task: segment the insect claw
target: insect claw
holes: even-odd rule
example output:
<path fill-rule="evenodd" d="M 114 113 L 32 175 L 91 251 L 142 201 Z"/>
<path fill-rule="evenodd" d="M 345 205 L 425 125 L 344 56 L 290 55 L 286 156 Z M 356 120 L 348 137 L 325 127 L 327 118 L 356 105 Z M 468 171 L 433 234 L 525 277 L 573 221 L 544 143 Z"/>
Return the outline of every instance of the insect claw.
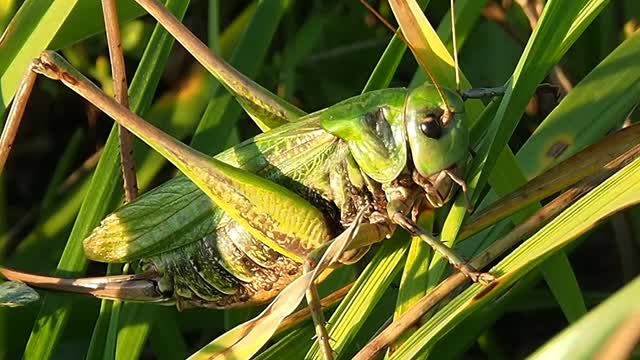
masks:
<path fill-rule="evenodd" d="M 421 213 L 427 209 L 425 205 L 425 198 L 419 198 L 416 205 L 412 208 L 411 213 L 411 220 L 415 222 L 416 222 Z"/>
<path fill-rule="evenodd" d="M 479 283 L 483 285 L 487 285 L 494 281 L 496 278 L 495 276 L 489 273 L 483 272 L 478 271 L 472 266 L 467 263 L 463 263 L 461 264 L 454 264 L 454 267 L 464 274 L 467 277 L 475 283 Z"/>
<path fill-rule="evenodd" d="M 471 202 L 466 193 L 464 193 L 467 205 L 467 212 L 469 213 L 473 213 L 475 209 L 474 205 Z"/>
<path fill-rule="evenodd" d="M 330 336 L 327 335 L 327 340 L 332 342 L 335 343 L 336 343 L 336 340 Z M 315 341 L 319 338 L 318 334 L 314 334 L 311 338 L 311 340 Z"/>
<path fill-rule="evenodd" d="M 477 282 L 478 282 L 483 285 L 488 285 L 496 280 L 496 276 L 490 273 L 483 272 L 482 274 L 481 272 L 477 280 Z"/>
<path fill-rule="evenodd" d="M 460 186 L 463 192 L 465 199 L 468 213 L 469 212 L 470 213 L 474 211 L 474 207 L 472 202 L 468 195 L 468 188 L 466 182 L 451 171 L 449 170 L 443 170 L 449 177 L 449 178 Z"/>

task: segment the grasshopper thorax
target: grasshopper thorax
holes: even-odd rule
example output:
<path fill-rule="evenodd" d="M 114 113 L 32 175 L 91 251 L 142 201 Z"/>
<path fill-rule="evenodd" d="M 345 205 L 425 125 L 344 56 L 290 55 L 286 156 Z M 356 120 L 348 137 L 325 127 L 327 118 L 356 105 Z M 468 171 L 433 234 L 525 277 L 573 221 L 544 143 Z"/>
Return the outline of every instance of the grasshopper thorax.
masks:
<path fill-rule="evenodd" d="M 453 91 L 444 89 L 440 92 L 434 85 L 426 84 L 410 90 L 402 89 L 386 89 L 364 94 L 344 101 L 318 114 L 322 128 L 342 139 L 348 144 L 351 155 L 362 171 L 373 180 L 382 184 L 388 184 L 395 180 L 406 170 L 410 170 L 414 182 L 423 188 L 431 205 L 439 207 L 450 198 L 455 188 L 454 183 L 461 184 L 462 169 L 468 155 L 469 139 L 467 126 L 464 117 L 464 103 L 460 96 Z"/>
<path fill-rule="evenodd" d="M 448 89 L 439 90 L 431 84 L 425 84 L 409 91 L 405 102 L 404 115 L 407 137 L 414 169 L 413 174 L 414 181 L 423 187 L 427 193 L 427 198 L 432 206 L 439 207 L 450 198 L 453 192 L 453 185 L 460 176 L 468 155 L 469 137 L 464 111 L 464 102 L 458 94 Z"/>

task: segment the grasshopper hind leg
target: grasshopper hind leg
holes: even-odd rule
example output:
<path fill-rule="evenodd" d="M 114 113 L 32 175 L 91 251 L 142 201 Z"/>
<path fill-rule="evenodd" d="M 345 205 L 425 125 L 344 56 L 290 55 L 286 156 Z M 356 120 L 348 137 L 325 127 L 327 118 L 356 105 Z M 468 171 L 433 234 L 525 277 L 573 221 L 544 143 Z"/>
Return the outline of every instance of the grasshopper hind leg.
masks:
<path fill-rule="evenodd" d="M 160 291 L 158 285 L 159 275 L 154 272 L 145 272 L 138 274 L 107 276 L 83 278 L 66 278 L 38 275 L 18 271 L 0 266 L 0 277 L 13 281 L 19 281 L 36 288 L 58 291 L 62 291 L 94 296 L 102 299 L 160 303 L 170 305 L 174 303 L 174 297 Z"/>

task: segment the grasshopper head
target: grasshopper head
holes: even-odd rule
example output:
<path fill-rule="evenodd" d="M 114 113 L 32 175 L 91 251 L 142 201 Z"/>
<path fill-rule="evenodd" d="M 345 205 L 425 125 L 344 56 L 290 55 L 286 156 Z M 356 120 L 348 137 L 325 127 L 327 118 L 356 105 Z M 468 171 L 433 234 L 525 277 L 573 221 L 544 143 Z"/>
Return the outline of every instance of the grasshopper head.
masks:
<path fill-rule="evenodd" d="M 467 125 L 465 121 L 463 101 L 459 95 L 449 89 L 441 89 L 446 99 L 446 106 L 437 90 L 432 84 L 425 84 L 410 91 L 405 103 L 405 121 L 408 139 L 415 168 L 419 174 L 426 178 L 439 172 L 457 165 L 462 166 L 468 155 L 469 139 Z M 449 111 L 445 111 L 448 104 Z"/>

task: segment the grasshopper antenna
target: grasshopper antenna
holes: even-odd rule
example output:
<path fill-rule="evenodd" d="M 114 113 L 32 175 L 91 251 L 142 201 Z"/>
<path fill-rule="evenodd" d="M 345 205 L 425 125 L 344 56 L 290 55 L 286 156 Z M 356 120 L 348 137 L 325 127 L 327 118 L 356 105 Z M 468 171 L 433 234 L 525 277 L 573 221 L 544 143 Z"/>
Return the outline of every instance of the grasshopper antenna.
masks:
<path fill-rule="evenodd" d="M 456 87 L 456 91 L 460 93 L 460 75 L 458 59 L 457 42 L 456 32 L 455 19 L 455 7 L 454 0 L 450 0 L 450 9 L 451 17 L 452 35 L 453 53 L 454 59 L 455 77 Z"/>
<path fill-rule="evenodd" d="M 401 32 L 400 32 L 395 28 L 376 10 L 365 0 L 359 0 L 362 5 L 373 15 L 384 25 L 391 31 L 398 34 L 398 35 L 407 46 L 409 46 L 408 42 L 406 40 L 402 34 Z"/>
<path fill-rule="evenodd" d="M 415 53 L 415 49 L 403 35 L 401 31 L 392 26 L 384 17 L 365 0 L 359 0 L 360 3 L 373 15 L 392 32 L 398 35 L 401 39 L 411 51 Z M 425 71 L 431 80 L 435 87 L 442 101 L 445 106 L 445 112 L 443 115 L 443 123 L 446 124 L 450 116 L 449 106 L 444 95 L 444 93 L 438 83 L 435 77 L 428 66 L 418 57 L 415 58 L 421 66 Z M 456 63 L 456 70 L 457 68 L 457 61 Z M 458 84 L 458 78 L 456 78 L 457 82 Z M 455 42 L 454 47 L 455 49 Z"/>

